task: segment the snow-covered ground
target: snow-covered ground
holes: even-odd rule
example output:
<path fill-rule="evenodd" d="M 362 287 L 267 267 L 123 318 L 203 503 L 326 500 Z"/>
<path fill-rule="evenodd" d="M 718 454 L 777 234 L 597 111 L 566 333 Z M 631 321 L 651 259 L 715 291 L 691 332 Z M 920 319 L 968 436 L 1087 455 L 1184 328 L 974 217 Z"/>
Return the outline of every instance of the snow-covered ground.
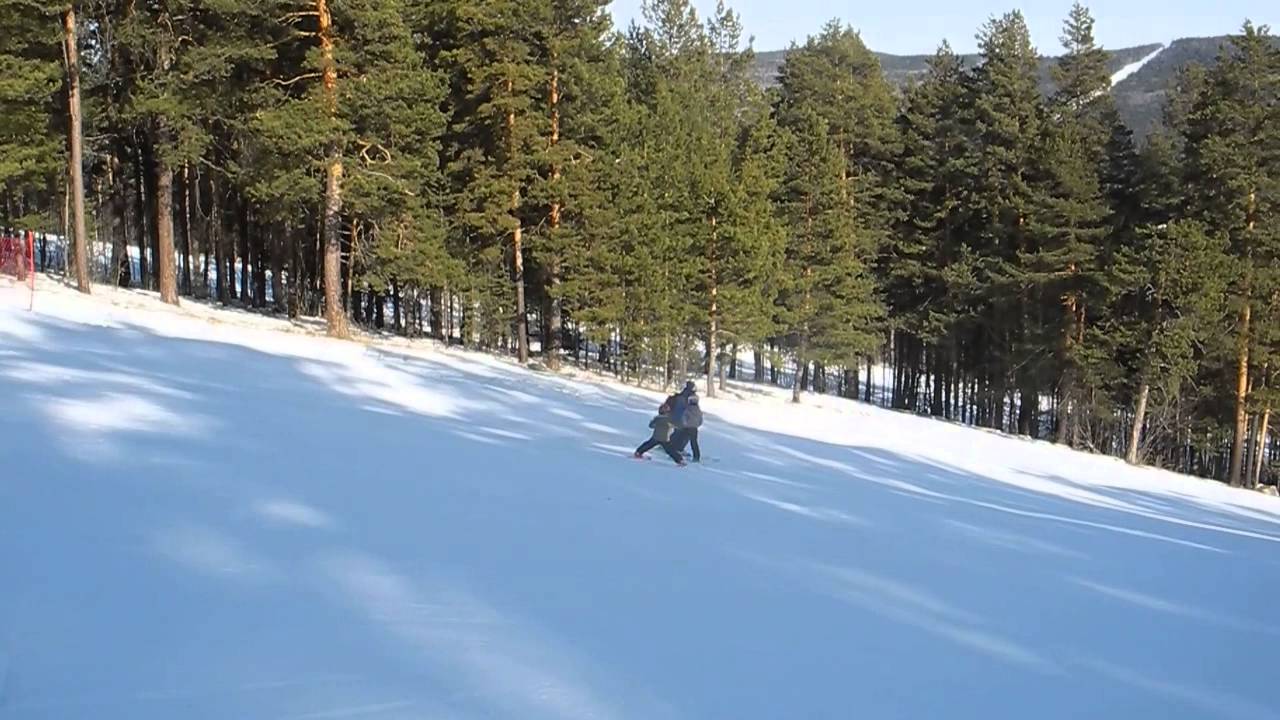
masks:
<path fill-rule="evenodd" d="M 193 305 L 165 309 L 147 295 L 101 289 L 86 299 L 43 279 L 34 314 L 19 310 L 12 287 L 0 288 L 0 718 L 258 719 L 295 718 L 737 719 L 742 718 L 1276 718 L 1280 704 L 1270 677 L 1280 658 L 1280 501 L 1258 494 L 827 397 L 789 406 L 782 391 L 736 384 L 727 397 L 704 400 L 703 450 L 714 462 L 685 469 L 624 457 L 641 439 L 660 394 L 586 377 L 524 371 L 503 360 L 421 345 L 335 342 L 311 334 L 315 327 Z"/>

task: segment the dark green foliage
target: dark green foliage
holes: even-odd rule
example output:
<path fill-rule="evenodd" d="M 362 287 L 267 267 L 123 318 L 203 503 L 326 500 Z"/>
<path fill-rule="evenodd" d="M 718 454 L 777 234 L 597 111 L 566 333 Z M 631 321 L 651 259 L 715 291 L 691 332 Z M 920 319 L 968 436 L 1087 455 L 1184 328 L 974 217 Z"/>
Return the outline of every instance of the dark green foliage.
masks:
<path fill-rule="evenodd" d="M 32 225 L 52 230 L 59 228 L 50 224 L 51 198 L 41 196 L 51 187 L 61 183 L 60 174 L 65 174 L 65 113 L 65 101 L 60 95 L 63 89 L 63 68 L 60 44 L 61 37 L 57 9 L 51 5 L 45 9 L 27 0 L 0 0 L 0 119 L 0 190 L 8 199 L 0 208 L 0 225 Z"/>
<path fill-rule="evenodd" d="M 1119 454 L 1246 482 L 1264 447 L 1262 427 L 1280 393 L 1280 55 L 1266 31 L 1247 25 L 1206 68 L 1184 68 L 1161 111 L 1166 131 L 1127 127 L 1133 99 L 1109 87 L 1111 74 L 1155 48 L 1108 51 L 1096 45 L 1090 11 L 1077 3 L 1064 23 L 1062 56 L 1040 57 L 1019 12 L 994 18 L 979 30 L 980 56 L 958 57 L 945 44 L 929 59 L 873 54 L 852 28 L 833 21 L 782 56 L 758 57 L 729 6 L 700 19 L 690 0 L 649 0 L 641 24 L 615 33 L 604 0 L 292 0 L 141 3 L 110 0 L 79 7 L 91 228 L 111 254 L 111 281 L 134 283 L 125 250 L 141 250 L 142 281 L 154 285 L 162 225 L 172 223 L 185 293 L 296 315 L 333 311 L 332 323 L 437 338 L 557 364 L 574 361 L 641 382 L 673 383 L 705 373 L 710 395 L 733 352 L 756 350 L 758 376 L 786 386 L 872 398 L 862 370 L 880 364 L 886 405 Z M 66 180 L 67 78 L 60 49 L 59 4 L 0 0 L 0 190 L 4 223 L 58 229 Z M 778 81 L 766 91 L 756 81 L 764 64 Z M 1125 82 L 1147 87 L 1146 71 Z"/>

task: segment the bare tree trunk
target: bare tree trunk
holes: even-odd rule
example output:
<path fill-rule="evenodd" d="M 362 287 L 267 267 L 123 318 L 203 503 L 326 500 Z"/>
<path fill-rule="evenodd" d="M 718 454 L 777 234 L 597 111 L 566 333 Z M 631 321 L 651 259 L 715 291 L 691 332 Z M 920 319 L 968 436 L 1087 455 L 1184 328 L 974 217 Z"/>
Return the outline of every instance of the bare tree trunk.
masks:
<path fill-rule="evenodd" d="M 68 175 L 72 246 L 77 287 L 80 292 L 87 294 L 91 292 L 85 219 L 83 172 L 83 144 L 80 78 L 75 10 L 73 5 L 67 5 L 62 14 L 64 55 L 68 79 L 68 109 L 69 131 Z"/>
<path fill-rule="evenodd" d="M 1271 407 L 1269 403 L 1264 409 L 1260 426 L 1256 440 L 1256 448 L 1249 486 L 1257 487 L 1260 482 L 1262 470 L 1266 456 L 1266 442 L 1269 431 L 1269 423 L 1271 412 Z"/>
<path fill-rule="evenodd" d="M 272 305 L 275 311 L 279 312 L 286 309 L 284 281 L 283 259 L 288 231 L 287 225 L 282 234 L 277 226 L 273 226 L 273 231 L 271 235 L 271 277 Z"/>
<path fill-rule="evenodd" d="M 240 298 L 246 307 L 255 306 L 257 302 L 251 291 L 251 274 L 250 221 L 248 200 L 241 194 L 237 193 L 238 203 L 238 217 L 237 234 L 240 264 L 239 278 Z"/>
<path fill-rule="evenodd" d="M 189 296 L 193 295 L 192 270 L 192 260 L 193 246 L 191 214 L 191 181 L 190 168 L 188 164 L 184 164 L 182 175 L 181 210 L 181 223 L 183 239 L 181 291 Z"/>
<path fill-rule="evenodd" d="M 708 264 L 709 320 L 707 350 L 706 379 L 707 394 L 708 398 L 715 398 L 715 386 L 713 381 L 718 361 L 718 345 L 719 319 L 718 315 L 717 252 L 716 246 L 718 235 L 717 219 L 714 215 L 709 218 L 710 230 L 710 241 L 708 249 Z"/>
<path fill-rule="evenodd" d="M 157 265 L 160 295 L 162 302 L 173 305 L 178 305 L 173 220 L 172 216 L 173 180 L 173 173 L 167 162 L 157 157 L 155 212 L 158 244 Z"/>
<path fill-rule="evenodd" d="M 390 284 L 390 288 L 392 296 L 393 312 L 393 327 L 396 332 L 402 332 L 404 325 L 402 318 L 402 304 L 401 291 L 398 282 L 393 278 Z"/>
<path fill-rule="evenodd" d="M 799 404 L 801 395 L 803 378 L 802 372 L 807 373 L 807 361 L 805 357 L 805 353 L 807 349 L 807 338 L 802 338 L 800 346 L 797 351 L 795 375 L 793 379 L 792 396 L 791 402 Z"/>
<path fill-rule="evenodd" d="M 1249 434 L 1246 440 L 1242 481 L 1243 487 L 1251 487 L 1250 482 L 1252 474 L 1252 469 L 1255 462 L 1256 453 L 1259 448 L 1258 438 L 1258 434 L 1261 418 L 1259 414 L 1250 414 L 1249 423 Z"/>
<path fill-rule="evenodd" d="M 521 194 L 518 188 L 511 195 L 510 215 L 515 224 L 512 234 L 513 268 L 513 279 L 515 294 L 515 331 L 517 335 L 517 356 L 520 363 L 525 365 L 528 361 L 528 325 L 525 298 L 523 249 L 523 228 L 519 213 L 521 201 Z M 514 155 L 516 117 L 514 111 L 509 111 L 506 118 L 508 148 L 510 155 Z M 514 93 L 513 81 L 509 78 L 506 82 L 506 91 L 509 97 Z"/>
<path fill-rule="evenodd" d="M 349 333 L 341 299 L 341 251 L 340 222 L 342 207 L 342 181 L 344 170 L 341 149 L 335 141 L 330 148 L 326 166 L 325 200 L 323 218 L 323 270 L 325 313 L 328 336 L 346 338 Z M 334 57 L 334 35 L 331 16 L 327 0 L 316 0 L 322 68 L 322 83 L 327 112 L 332 118 L 337 112 L 337 72 Z"/>
<path fill-rule="evenodd" d="M 561 279 L 561 271 L 559 257 L 553 257 L 548 264 L 548 316 L 542 350 L 549 369 L 556 370 L 560 367 L 560 343 L 562 332 L 562 313 L 561 300 L 558 296 Z M 553 67 L 549 90 L 549 99 L 551 126 L 550 131 L 550 145 L 553 150 L 558 146 L 560 138 L 560 93 L 558 68 Z M 550 177 L 552 188 L 552 199 L 549 216 L 549 233 L 554 237 L 558 233 L 561 222 L 562 209 L 559 198 L 555 196 L 561 176 L 561 169 L 558 162 L 552 162 Z M 553 65 L 557 62 L 554 52 L 552 58 Z"/>
<path fill-rule="evenodd" d="M 1234 435 L 1231 449 L 1228 482 L 1233 486 L 1240 486 L 1243 482 L 1243 476 L 1245 441 L 1248 429 L 1248 417 L 1249 357 L 1251 310 L 1251 301 L 1248 290 L 1249 279 L 1246 277 L 1246 290 L 1240 314 L 1240 327 L 1238 331 L 1237 352 L 1237 381 L 1235 395 L 1235 414 Z"/>
<path fill-rule="evenodd" d="M 204 212 L 200 185 L 201 181 L 201 176 L 197 165 L 193 183 L 190 187 L 191 196 L 190 201 L 195 213 L 200 219 L 198 226 L 200 233 L 200 241 L 195 244 L 197 254 L 202 256 L 200 274 L 201 279 L 200 290 L 200 296 L 206 299 L 210 297 L 209 276 L 209 270 L 212 251 L 209 218 Z"/>
<path fill-rule="evenodd" d="M 726 364 L 727 368 L 728 379 L 738 380 L 738 358 L 739 348 L 736 342 L 731 347 L 728 361 L 721 364 L 719 371 L 719 390 L 726 390 Z"/>
<path fill-rule="evenodd" d="M 1138 396 L 1126 454 L 1126 463 L 1137 465 L 1139 460 L 1138 456 L 1143 426 L 1145 422 L 1150 389 L 1149 383 L 1144 381 L 1141 385 Z"/>
<path fill-rule="evenodd" d="M 528 336 L 528 323 L 524 283 L 525 279 L 522 244 L 523 232 L 522 224 L 517 216 L 519 205 L 519 192 L 513 193 L 512 206 L 512 216 L 517 222 L 512 234 L 513 250 L 513 278 L 515 293 L 515 329 L 517 336 L 517 356 L 520 364 L 527 364 L 529 355 Z"/>
<path fill-rule="evenodd" d="M 428 298 L 430 309 L 428 318 L 431 337 L 437 340 L 445 339 L 444 334 L 444 318 L 443 313 L 444 293 L 440 287 L 433 287 L 429 289 Z"/>
<path fill-rule="evenodd" d="M 150 223 L 147 218 L 147 206 L 144 194 L 146 189 L 145 170 L 140 152 L 134 157 L 134 172 L 135 182 L 133 202 L 134 208 L 133 216 L 135 223 L 137 235 L 137 245 L 139 252 L 139 264 L 138 287 L 145 289 L 149 287 L 150 281 L 150 266 L 148 241 Z"/>
<path fill-rule="evenodd" d="M 267 280 L 267 261 L 266 229 L 261 223 L 255 223 L 250 241 L 253 255 L 253 285 L 254 307 L 267 308 L 266 294 Z"/>
<path fill-rule="evenodd" d="M 125 183 L 119 172 L 120 162 L 113 154 L 107 166 L 107 183 L 110 188 L 112 217 L 111 229 L 112 239 L 112 269 L 109 281 L 120 287 L 127 287 L 131 284 L 132 264 L 129 257 L 127 243 L 127 203 Z"/>
<path fill-rule="evenodd" d="M 226 271 L 225 244 L 223 237 L 225 230 L 223 219 L 223 211 L 219 201 L 221 196 L 216 180 L 211 186 L 211 209 L 209 227 L 210 237 L 214 259 L 215 274 L 214 279 L 216 290 L 215 294 L 218 301 L 224 305 L 228 303 L 230 292 Z"/>

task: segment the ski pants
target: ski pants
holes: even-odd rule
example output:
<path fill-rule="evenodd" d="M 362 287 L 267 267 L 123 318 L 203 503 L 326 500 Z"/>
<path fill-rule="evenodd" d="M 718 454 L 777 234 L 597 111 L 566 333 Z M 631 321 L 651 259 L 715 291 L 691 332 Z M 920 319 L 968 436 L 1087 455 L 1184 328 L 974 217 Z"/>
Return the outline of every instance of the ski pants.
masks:
<path fill-rule="evenodd" d="M 682 428 L 676 430 L 673 434 L 671 443 L 676 451 L 683 453 L 686 444 L 691 444 L 692 453 L 692 457 L 695 462 L 700 461 L 700 448 L 698 440 L 698 428 Z"/>
<path fill-rule="evenodd" d="M 659 441 L 653 438 L 651 438 L 639 446 L 636 450 L 636 455 L 643 455 L 655 447 L 662 447 L 671 459 L 678 463 L 683 461 L 683 456 L 674 449 L 674 443 L 670 441 L 666 442 Z"/>

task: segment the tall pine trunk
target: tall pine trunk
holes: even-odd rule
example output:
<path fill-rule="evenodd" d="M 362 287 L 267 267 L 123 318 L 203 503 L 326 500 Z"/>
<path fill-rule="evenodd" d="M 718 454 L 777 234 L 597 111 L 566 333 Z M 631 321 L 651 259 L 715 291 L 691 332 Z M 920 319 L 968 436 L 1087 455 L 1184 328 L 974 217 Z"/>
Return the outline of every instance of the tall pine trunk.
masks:
<path fill-rule="evenodd" d="M 548 263 L 547 311 L 546 330 L 542 348 L 547 366 L 553 370 L 559 369 L 562 326 L 562 308 L 559 296 L 559 287 L 561 283 L 561 269 L 558 257 L 552 257 Z M 552 199 L 549 215 L 549 233 L 554 238 L 560 230 L 562 208 L 560 200 L 556 193 L 560 184 L 561 170 L 559 163 L 554 160 L 554 153 L 560 139 L 560 93 L 558 68 L 553 68 L 549 88 L 550 128 L 550 144 L 553 156 L 550 175 Z M 556 63 L 556 56 L 553 51 L 552 64 Z"/>
<path fill-rule="evenodd" d="M 528 361 L 528 321 L 525 300 L 523 246 L 523 225 L 519 216 L 521 200 L 520 188 L 511 193 L 510 216 L 514 223 L 512 234 L 513 268 L 513 280 L 515 295 L 515 331 L 517 335 L 517 356 L 520 363 L 525 365 Z M 514 111 L 509 111 L 506 118 L 506 124 L 509 158 L 513 158 L 515 153 L 515 139 L 516 117 Z M 514 82 L 509 78 L 506 82 L 506 91 L 509 97 L 514 94 Z"/>
<path fill-rule="evenodd" d="M 267 307 L 266 297 L 267 277 L 267 256 L 266 231 L 262 223 L 254 223 L 250 240 L 252 255 L 253 301 L 254 307 L 263 308 Z"/>
<path fill-rule="evenodd" d="M 1245 436 L 1247 432 L 1248 399 L 1250 383 L 1249 378 L 1249 356 L 1251 340 L 1252 284 L 1253 276 L 1252 253 L 1246 250 L 1245 257 L 1246 266 L 1243 281 L 1242 303 L 1237 341 L 1237 374 L 1234 433 L 1228 473 L 1228 482 L 1235 487 L 1241 485 L 1244 479 L 1243 461 Z M 1246 212 L 1246 240 L 1251 240 L 1255 228 L 1257 195 L 1255 189 L 1248 193 Z"/>
<path fill-rule="evenodd" d="M 433 339 L 440 340 L 447 340 L 444 329 L 444 290 L 440 287 L 436 286 L 429 289 L 429 302 L 430 306 L 429 321 L 430 334 Z"/>
<path fill-rule="evenodd" d="M 1264 409 L 1259 429 L 1255 440 L 1256 446 L 1253 466 L 1251 470 L 1249 487 L 1257 487 L 1261 479 L 1261 474 L 1266 456 L 1266 441 L 1269 430 L 1269 424 L 1271 412 L 1271 407 L 1269 403 Z"/>
<path fill-rule="evenodd" d="M 1251 271 L 1246 270 L 1245 291 L 1240 314 L 1240 323 L 1237 340 L 1237 355 L 1234 434 L 1231 448 L 1228 481 L 1232 486 L 1241 486 L 1243 478 L 1245 442 L 1248 429 L 1248 407 L 1250 332 L 1251 315 L 1250 280 Z"/>
<path fill-rule="evenodd" d="M 69 130 L 68 175 L 71 233 L 77 289 L 86 295 L 91 291 L 88 256 L 83 176 L 83 140 L 80 77 L 75 9 L 73 5 L 67 5 L 62 14 L 64 53 L 68 84 L 68 112 Z"/>
<path fill-rule="evenodd" d="M 341 298 L 341 250 L 340 223 L 342 207 L 342 182 L 344 167 L 339 141 L 335 138 L 330 145 L 325 167 L 325 192 L 322 229 L 324 302 L 327 332 L 330 337 L 346 338 L 349 333 Z M 319 21 L 319 35 L 322 69 L 322 86 L 327 114 L 332 118 L 337 114 L 337 72 L 334 56 L 334 32 L 327 0 L 316 0 L 316 8 Z"/>
<path fill-rule="evenodd" d="M 146 289 L 149 285 L 150 271 L 151 262 L 147 239 L 150 233 L 145 194 L 146 183 L 143 163 L 140 152 L 134 157 L 134 175 L 133 214 L 139 257 L 138 287 Z"/>
<path fill-rule="evenodd" d="M 797 351 L 795 377 L 794 375 L 792 386 L 792 403 L 799 403 L 802 390 L 802 383 L 805 379 L 802 375 L 807 375 L 808 369 L 807 361 L 805 357 L 807 342 L 807 338 L 802 338 L 800 346 Z"/>
<path fill-rule="evenodd" d="M 120 163 L 117 156 L 112 155 L 107 166 L 107 182 L 110 189 L 112 222 L 111 223 L 112 247 L 112 273 L 109 281 L 120 287 L 127 287 L 131 284 L 132 268 L 127 245 L 127 203 L 125 182 L 120 173 Z"/>
<path fill-rule="evenodd" d="M 708 249 L 709 321 L 707 348 L 706 382 L 708 398 L 714 398 L 716 389 L 714 383 L 715 369 L 719 364 L 717 355 L 718 351 L 718 334 L 719 330 L 718 303 L 717 266 L 716 247 L 718 236 L 717 219 L 714 215 L 709 218 L 710 228 L 710 241 Z"/>
<path fill-rule="evenodd" d="M 1143 381 L 1140 388 L 1135 408 L 1132 426 L 1129 435 L 1128 445 L 1126 453 L 1126 463 L 1137 465 L 1139 459 L 1138 455 L 1149 397 L 1150 387 L 1149 382 Z"/>
<path fill-rule="evenodd" d="M 271 249 L 270 254 L 272 307 L 277 313 L 286 309 L 285 300 L 286 293 L 283 280 L 283 259 L 286 242 L 285 238 L 289 232 L 286 225 L 283 233 L 279 232 L 279 227 L 273 225 L 273 231 L 271 235 Z"/>
<path fill-rule="evenodd" d="M 221 192 L 215 179 L 211 184 L 210 200 L 211 204 L 210 218 L 208 226 L 214 259 L 214 281 L 216 288 L 215 294 L 218 301 L 223 304 L 227 304 L 229 300 L 229 293 L 228 282 L 225 271 L 226 266 L 225 255 L 223 212 L 220 202 Z"/>
<path fill-rule="evenodd" d="M 173 173 L 170 165 L 161 158 L 157 158 L 156 167 L 156 196 L 154 200 L 155 218 L 157 234 L 157 266 L 160 296 L 163 303 L 178 305 L 173 219 L 172 215 L 173 183 Z"/>
<path fill-rule="evenodd" d="M 256 302 L 251 291 L 251 268 L 250 227 L 249 204 L 247 198 L 238 194 L 238 221 L 237 234 L 240 264 L 239 277 L 239 284 L 241 301 L 247 306 L 256 306 Z"/>
<path fill-rule="evenodd" d="M 524 285 L 525 279 L 523 256 L 523 226 L 518 214 L 521 194 L 517 190 L 512 196 L 511 210 L 515 225 L 512 234 L 513 262 L 513 281 L 515 293 L 515 331 L 517 335 L 517 357 L 521 364 L 527 363 L 529 355 L 528 336 L 528 323 Z"/>
<path fill-rule="evenodd" d="M 192 278 L 192 262 L 193 247 L 191 213 L 191 190 L 190 185 L 191 179 L 189 165 L 184 164 L 182 175 L 180 198 L 181 213 L 179 226 L 182 230 L 181 292 L 189 296 L 193 295 Z"/>
<path fill-rule="evenodd" d="M 155 236 L 158 286 L 162 303 L 178 305 L 176 248 L 174 234 L 173 206 L 174 194 L 173 189 L 174 175 L 172 165 L 164 155 L 171 141 L 171 134 L 166 121 L 162 118 L 157 120 L 154 129 L 154 142 L 152 147 L 155 178 L 155 195 L 153 199 L 155 212 L 156 232 Z M 167 37 L 161 37 L 158 48 L 158 66 L 162 75 L 167 75 L 172 65 L 172 53 Z M 167 15 L 162 15 L 163 21 L 169 22 Z"/>

